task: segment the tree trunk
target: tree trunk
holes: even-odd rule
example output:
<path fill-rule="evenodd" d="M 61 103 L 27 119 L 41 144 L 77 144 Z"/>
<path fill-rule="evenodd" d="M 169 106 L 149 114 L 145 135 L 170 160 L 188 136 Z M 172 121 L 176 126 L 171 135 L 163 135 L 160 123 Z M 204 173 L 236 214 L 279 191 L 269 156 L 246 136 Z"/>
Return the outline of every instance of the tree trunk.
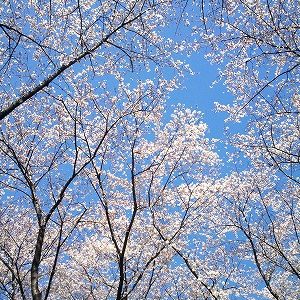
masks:
<path fill-rule="evenodd" d="M 44 239 L 45 231 L 45 227 L 43 224 L 39 229 L 35 250 L 34 256 L 31 269 L 31 291 L 33 300 L 41 300 L 42 298 L 42 294 L 39 289 L 39 281 L 38 283 L 39 277 L 39 268 L 41 257 L 42 247 Z"/>

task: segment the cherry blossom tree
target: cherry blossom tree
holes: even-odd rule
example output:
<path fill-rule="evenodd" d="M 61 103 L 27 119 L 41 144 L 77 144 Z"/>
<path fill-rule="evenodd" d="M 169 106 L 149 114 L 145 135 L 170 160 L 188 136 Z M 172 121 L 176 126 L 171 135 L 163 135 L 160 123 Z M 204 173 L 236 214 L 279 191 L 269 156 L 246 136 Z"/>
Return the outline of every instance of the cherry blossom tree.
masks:
<path fill-rule="evenodd" d="M 232 142 L 242 148 L 245 154 L 253 161 L 260 156 L 291 179 L 299 183 L 299 63 L 300 52 L 299 47 L 299 34 L 298 1 L 251 1 L 245 0 L 230 1 L 222 0 L 220 1 L 201 1 L 202 17 L 204 28 L 199 30 L 201 37 L 206 40 L 211 50 L 207 53 L 207 57 L 211 62 L 221 64 L 220 79 L 224 81 L 230 93 L 234 94 L 234 103 L 230 105 L 218 105 L 219 109 L 228 112 L 231 120 L 240 122 L 244 117 L 249 125 L 245 135 L 235 135 Z"/>
<path fill-rule="evenodd" d="M 91 1 L 87 2 L 49 1 L 5 1 L 1 7 L 0 41 L 1 69 L 1 195 L 2 199 L 1 214 L 1 238 L 1 290 L 4 297 L 27 299 L 31 295 L 33 299 L 46 299 L 51 296 L 53 283 L 58 267 L 67 254 L 63 254 L 76 240 L 77 229 L 96 202 L 90 191 L 101 188 L 86 174 L 98 172 L 97 165 L 100 158 L 106 159 L 107 150 L 113 159 L 113 146 L 125 133 L 126 122 L 131 122 L 138 114 L 140 123 L 146 122 L 148 114 L 153 118 L 150 128 L 160 120 L 166 95 L 177 86 L 177 78 L 164 79 L 164 70 L 168 69 L 180 76 L 187 67 L 170 55 L 177 49 L 183 49 L 177 43 L 161 35 L 164 28 L 177 14 L 175 1 Z M 124 280 L 124 267 L 120 261 L 120 279 L 117 297 L 123 292 Z M 123 260 L 129 237 L 127 233 L 123 247 L 116 248 Z M 152 81 L 147 79 L 146 72 L 151 73 Z"/>
<path fill-rule="evenodd" d="M 86 217 L 81 221 L 83 228 L 89 227 L 89 234 L 80 238 L 76 246 L 68 252 L 69 258 L 61 267 L 60 271 L 66 282 L 62 283 L 61 276 L 58 277 L 61 296 L 66 289 L 64 285 L 68 284 L 69 293 L 65 298 L 78 297 L 132 299 L 166 297 L 174 285 L 170 280 L 176 253 L 189 245 L 189 238 L 201 223 L 209 204 L 202 206 L 208 193 L 203 189 L 212 179 L 214 165 L 218 164 L 218 156 L 213 152 L 208 140 L 204 136 L 206 125 L 202 122 L 199 113 L 182 108 L 177 108 L 170 122 L 164 125 L 158 123 L 154 126 L 150 126 L 155 118 L 152 113 L 145 115 L 139 113 L 122 123 L 115 140 L 110 139 L 104 153 L 95 160 L 86 174 L 93 188 L 91 192 L 97 200 L 92 215 Z M 79 287 L 78 280 L 85 283 Z M 65 272 L 71 268 L 74 273 Z"/>
<path fill-rule="evenodd" d="M 177 253 L 190 244 L 188 240 L 205 216 L 209 203 L 205 205 L 208 183 L 213 184 L 214 169 L 218 163 L 218 156 L 213 150 L 213 143 L 205 138 L 206 125 L 201 121 L 201 114 L 182 107 L 175 109 L 172 119 L 163 126 L 164 97 L 173 85 L 173 81 L 168 82 L 159 80 L 156 85 L 149 79 L 133 88 L 121 82 L 115 95 L 109 95 L 106 89 L 93 100 L 86 101 L 78 95 L 53 103 L 53 99 L 44 100 L 36 110 L 26 111 L 27 105 L 6 119 L 1 133 L 2 187 L 3 241 L 1 247 L 2 276 L 1 281 L 3 295 L 27 299 L 31 293 L 33 299 L 82 298 L 88 297 L 125 299 L 129 297 L 139 298 L 143 295 L 153 295 L 159 291 L 166 293 L 170 288 L 170 281 L 163 283 Z"/>
<path fill-rule="evenodd" d="M 82 70 L 95 75 L 111 74 L 115 77 L 121 70 L 136 71 L 142 67 L 149 71 L 150 64 L 163 65 L 176 65 L 170 56 L 175 46 L 171 39 L 167 39 L 160 34 L 162 30 L 171 19 L 175 19 L 178 12 L 175 8 L 181 5 L 181 1 L 100 1 L 11 1 L 4 1 L 0 9 L 1 17 L 0 29 L 1 85 L 1 120 L 25 102 L 29 101 L 36 101 L 46 95 L 55 97 L 58 89 L 65 90 L 64 80 L 72 72 L 76 73 Z"/>
<path fill-rule="evenodd" d="M 300 246 L 299 239 L 299 186 L 290 181 L 283 189 L 280 185 L 280 179 L 272 169 L 266 167 L 262 169 L 254 169 L 232 174 L 226 178 L 222 179 L 223 184 L 221 201 L 219 205 L 225 218 L 220 226 L 227 227 L 230 238 L 225 243 L 230 243 L 235 252 L 235 258 L 239 263 L 239 268 L 242 276 L 237 281 L 240 287 L 238 292 L 248 299 L 255 294 L 261 299 L 296 299 L 299 294 L 299 250 Z"/>
<path fill-rule="evenodd" d="M 187 66 L 172 57 L 171 53 L 185 50 L 176 43 L 159 35 L 168 20 L 175 17 L 174 2 L 120 1 L 77 3 L 54 1 L 48 3 L 34 2 L 10 1 L 2 8 L 1 37 L 2 74 L 1 81 L 2 105 L 1 120 L 1 296 L 14 299 L 45 299 L 94 297 L 139 298 L 142 294 L 173 293 L 168 276 L 176 255 L 184 247 L 200 211 L 200 197 L 192 195 L 194 187 L 211 178 L 218 159 L 204 134 L 206 129 L 199 113 L 178 107 L 171 121 L 163 126 L 163 119 L 166 97 L 178 84 L 177 78 L 163 77 L 168 68 L 179 77 Z M 153 79 L 148 80 L 145 70 Z"/>
<path fill-rule="evenodd" d="M 229 116 L 227 122 L 235 122 L 241 124 L 234 131 L 230 131 L 230 123 L 228 127 L 229 138 L 228 143 L 235 148 L 235 153 L 231 154 L 231 160 L 236 163 L 237 171 L 220 181 L 220 214 L 224 216 L 219 223 L 220 227 L 229 228 L 228 237 L 224 242 L 234 254 L 227 253 L 239 266 L 241 280 L 230 278 L 229 282 L 234 283 L 233 287 L 237 290 L 239 295 L 249 299 L 256 294 L 259 299 L 294 299 L 299 297 L 299 230 L 299 152 L 299 34 L 298 1 L 200 1 L 202 27 L 195 30 L 195 34 L 199 34 L 209 47 L 207 57 L 210 61 L 221 65 L 219 81 L 224 83 L 234 98 L 233 103 L 226 105 L 217 102 L 217 109 L 228 112 Z"/>

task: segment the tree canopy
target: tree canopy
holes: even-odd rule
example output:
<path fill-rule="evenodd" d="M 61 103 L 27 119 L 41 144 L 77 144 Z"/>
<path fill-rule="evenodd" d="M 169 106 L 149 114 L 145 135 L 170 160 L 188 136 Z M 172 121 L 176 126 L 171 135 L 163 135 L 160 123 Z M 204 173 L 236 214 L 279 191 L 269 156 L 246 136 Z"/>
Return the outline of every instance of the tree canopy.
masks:
<path fill-rule="evenodd" d="M 299 88 L 300 40 L 299 0 L 265 0 L 156 0 L 78 1 L 58 0 L 3 0 L 0 9 L 0 299 L 138 299 L 261 299 L 294 300 L 300 297 L 300 213 L 300 128 L 299 124 L 300 100 Z M 216 102 L 215 118 L 221 118 L 219 111 L 226 112 L 226 139 L 220 141 L 207 135 L 210 125 L 205 123 L 201 112 L 182 103 L 170 107 L 170 99 L 193 72 L 193 65 L 188 65 L 189 57 L 200 50 L 205 52 L 205 58 L 220 69 L 214 85 L 224 84 L 232 98 L 231 103 Z M 228 147 L 227 157 L 220 155 L 218 147 Z"/>

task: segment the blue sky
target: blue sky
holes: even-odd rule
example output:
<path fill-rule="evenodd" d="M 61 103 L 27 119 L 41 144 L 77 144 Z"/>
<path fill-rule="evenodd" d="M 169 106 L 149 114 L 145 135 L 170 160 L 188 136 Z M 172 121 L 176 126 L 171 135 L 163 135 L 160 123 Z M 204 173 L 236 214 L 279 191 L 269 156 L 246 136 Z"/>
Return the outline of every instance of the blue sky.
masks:
<path fill-rule="evenodd" d="M 187 75 L 184 81 L 183 88 L 175 91 L 171 98 L 171 102 L 178 103 L 178 102 L 183 103 L 187 106 L 200 110 L 204 113 L 204 121 L 208 124 L 209 130 L 209 137 L 219 138 L 223 138 L 224 124 L 224 119 L 227 115 L 223 113 L 215 112 L 214 106 L 214 102 L 219 101 L 223 103 L 228 103 L 234 97 L 226 91 L 226 87 L 220 83 L 216 84 L 211 88 L 212 82 L 216 80 L 218 76 L 218 66 L 210 64 L 204 57 L 205 53 L 202 51 L 187 59 L 187 61 L 196 75 Z"/>

